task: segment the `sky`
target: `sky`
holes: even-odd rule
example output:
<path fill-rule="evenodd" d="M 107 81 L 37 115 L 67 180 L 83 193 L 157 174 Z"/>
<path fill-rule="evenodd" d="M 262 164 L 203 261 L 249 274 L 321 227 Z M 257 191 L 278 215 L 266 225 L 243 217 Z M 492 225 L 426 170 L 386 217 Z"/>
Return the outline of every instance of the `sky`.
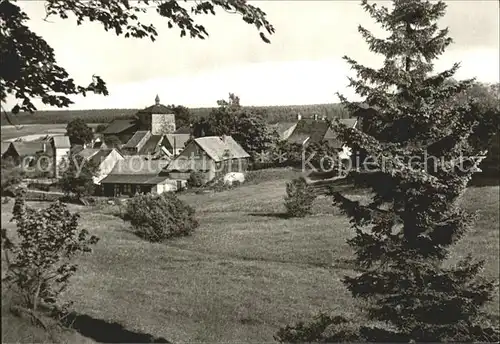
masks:
<path fill-rule="evenodd" d="M 168 28 L 165 20 L 153 13 L 145 17 L 156 26 L 159 36 L 156 41 L 117 37 L 113 31 L 106 32 L 98 23 L 86 23 L 78 27 L 75 20 L 50 17 L 44 22 L 44 1 L 18 1 L 30 18 L 28 26 L 47 41 L 54 49 L 58 63 L 67 70 L 77 83 L 88 85 L 93 74 L 101 76 L 107 83 L 110 96 L 93 95 L 73 97 L 72 109 L 143 108 L 153 104 L 157 93 L 162 103 L 196 107 L 215 106 L 218 99 L 227 99 L 229 91 L 240 96 L 242 105 L 294 105 L 338 102 L 337 91 L 353 100 L 357 98 L 347 87 L 347 75 L 352 75 L 348 65 L 340 58 L 345 55 L 374 68 L 380 66 L 381 58 L 370 52 L 357 30 L 359 24 L 377 34 L 384 34 L 355 0 L 303 1 L 263 0 L 250 2 L 263 10 L 276 30 L 269 45 L 261 40 L 255 27 L 244 22 L 240 16 L 219 10 L 216 16 L 197 16 L 196 20 L 205 26 L 211 36 L 205 40 L 180 38 L 178 30 Z M 436 72 L 448 68 L 455 62 L 461 62 L 462 67 L 456 75 L 458 79 L 475 77 L 482 82 L 499 82 L 499 2 L 494 0 L 473 1 L 447 0 L 447 13 L 440 23 L 440 27 L 448 27 L 454 42 L 435 64 Z M 37 102 L 38 110 L 54 109 Z M 7 107 L 15 103 L 8 101 Z"/>

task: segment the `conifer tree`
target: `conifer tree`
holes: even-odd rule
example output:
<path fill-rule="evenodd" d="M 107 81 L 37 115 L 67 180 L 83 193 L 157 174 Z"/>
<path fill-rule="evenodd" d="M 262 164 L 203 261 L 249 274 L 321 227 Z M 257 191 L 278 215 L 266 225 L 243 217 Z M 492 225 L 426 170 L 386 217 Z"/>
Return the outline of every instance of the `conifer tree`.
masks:
<path fill-rule="evenodd" d="M 347 128 L 337 123 L 335 127 L 343 141 L 361 156 L 370 157 L 361 167 L 348 173 L 349 180 L 373 190 L 373 196 L 366 202 L 361 203 L 339 193 L 333 193 L 334 202 L 350 219 L 356 235 L 348 242 L 355 249 L 356 261 L 362 272 L 354 277 L 346 277 L 344 282 L 354 298 L 363 301 L 368 319 L 360 325 L 359 340 L 392 342 L 427 341 L 484 341 L 499 340 L 498 328 L 489 324 L 481 310 L 483 305 L 491 299 L 496 283 L 481 278 L 480 273 L 483 263 L 469 256 L 452 266 L 446 262 L 450 248 L 462 237 L 473 223 L 475 216 L 461 209 L 459 201 L 485 153 L 491 138 L 498 129 L 498 109 L 486 112 L 475 102 L 460 105 L 449 100 L 473 85 L 473 80 L 448 82 L 460 66 L 456 64 L 449 69 L 438 73 L 433 72 L 433 63 L 452 42 L 447 29 L 438 29 L 437 21 L 445 14 L 446 5 L 442 1 L 434 2 L 423 0 L 393 0 L 391 9 L 362 1 L 362 6 L 388 33 L 388 38 L 379 39 L 360 25 L 359 30 L 372 52 L 383 55 L 386 59 L 380 69 L 365 67 L 349 57 L 343 57 L 357 74 L 357 78 L 350 78 L 350 85 L 364 100 L 363 104 L 351 102 L 339 94 L 343 103 L 352 112 L 364 114 L 365 131 Z M 325 334 L 324 327 L 302 325 L 294 329 L 289 327 L 278 332 L 278 339 L 311 341 L 311 331 L 315 332 L 314 341 L 332 341 L 339 336 Z"/>

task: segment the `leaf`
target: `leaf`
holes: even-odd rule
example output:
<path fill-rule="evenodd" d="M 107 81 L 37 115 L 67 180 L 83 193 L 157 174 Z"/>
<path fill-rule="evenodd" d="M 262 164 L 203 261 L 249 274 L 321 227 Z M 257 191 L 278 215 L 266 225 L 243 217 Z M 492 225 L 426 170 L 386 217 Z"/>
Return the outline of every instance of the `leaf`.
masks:
<path fill-rule="evenodd" d="M 269 39 L 267 38 L 263 32 L 260 32 L 260 36 L 262 40 L 266 43 L 270 44 L 271 43 Z"/>

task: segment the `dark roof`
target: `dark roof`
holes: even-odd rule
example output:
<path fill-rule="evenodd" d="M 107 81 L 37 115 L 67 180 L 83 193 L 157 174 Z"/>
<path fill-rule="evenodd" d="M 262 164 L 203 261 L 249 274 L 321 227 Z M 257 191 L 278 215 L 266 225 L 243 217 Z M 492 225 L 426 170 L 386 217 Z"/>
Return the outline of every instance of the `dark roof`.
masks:
<path fill-rule="evenodd" d="M 173 111 L 164 105 L 160 104 L 156 104 L 143 109 L 138 111 L 138 114 L 173 114 Z"/>
<path fill-rule="evenodd" d="M 321 142 L 324 138 L 328 130 L 329 126 L 328 122 L 323 120 L 316 120 L 308 118 L 299 120 L 294 130 L 290 136 L 287 141 L 291 143 L 297 143 L 302 144 L 305 139 L 309 137 L 308 143 L 312 143 Z"/>
<path fill-rule="evenodd" d="M 175 131 L 174 134 L 190 134 L 191 132 L 191 128 L 188 126 L 184 126 L 180 128 Z"/>
<path fill-rule="evenodd" d="M 325 140 L 333 143 L 337 140 L 335 134 L 330 127 L 328 121 L 320 120 L 316 120 L 308 118 L 306 119 L 301 119 L 290 136 L 287 141 L 291 143 L 303 144 L 306 139 L 308 139 L 307 143 L 318 143 Z M 339 122 L 349 127 L 354 128 L 357 123 L 357 119 L 353 118 L 347 119 L 340 119 Z M 336 142 L 335 145 L 339 145 Z"/>
<path fill-rule="evenodd" d="M 44 142 L 11 142 L 11 146 L 14 151 L 21 157 L 26 156 L 35 156 L 37 152 L 42 152 L 44 149 Z M 51 151 L 50 150 L 47 143 L 46 146 L 47 152 Z"/>
<path fill-rule="evenodd" d="M 132 119 L 116 119 L 112 121 L 102 133 L 105 134 L 111 135 L 112 134 L 119 134 L 127 130 L 136 126 L 136 120 Z"/>
<path fill-rule="evenodd" d="M 160 176 L 138 175 L 113 175 L 111 174 L 107 176 L 102 180 L 101 179 L 101 184 L 107 184 L 111 183 L 116 184 L 136 184 L 151 185 L 155 185 L 160 183 L 170 178 L 167 176 Z"/>
<path fill-rule="evenodd" d="M 280 122 L 273 124 L 269 125 L 269 129 L 272 130 L 276 130 L 276 132 L 281 136 L 279 137 L 283 137 L 284 133 L 288 130 L 295 126 L 298 123 L 296 122 Z"/>
<path fill-rule="evenodd" d="M 139 151 L 138 154 L 141 155 L 146 155 L 155 153 L 158 149 L 163 137 L 162 135 L 151 135 L 151 137 L 150 137 Z"/>
<path fill-rule="evenodd" d="M 73 154 L 77 154 L 83 150 L 84 150 L 84 149 L 83 145 L 77 144 L 76 144 L 72 146 L 70 151 L 72 155 Z"/>
<path fill-rule="evenodd" d="M 123 156 L 118 150 L 114 149 L 100 149 L 99 151 L 90 158 L 92 162 L 96 163 L 100 165 L 105 158 L 114 150 Z"/>
<path fill-rule="evenodd" d="M 175 133 L 177 134 L 167 134 L 166 133 L 165 138 L 173 149 L 174 145 L 175 145 L 176 150 L 178 148 L 184 148 L 186 143 L 190 138 L 190 134 L 181 134 Z"/>
<path fill-rule="evenodd" d="M 99 149 L 93 148 L 86 148 L 77 152 L 73 151 L 74 154 L 76 154 L 81 157 L 85 160 L 92 158 L 93 156 L 99 152 Z"/>
<path fill-rule="evenodd" d="M 118 161 L 109 175 L 146 175 L 153 176 L 158 174 L 169 162 L 165 160 L 156 160 L 146 159 L 143 157 L 136 155 L 127 157 L 123 160 Z"/>
<path fill-rule="evenodd" d="M 149 131 L 137 131 L 123 147 L 124 148 L 136 148 L 140 141 L 150 133 Z"/>
<path fill-rule="evenodd" d="M 342 148 L 344 145 L 344 143 L 340 141 L 335 133 L 332 129 L 333 128 L 329 128 L 326 134 L 324 139 L 328 142 L 331 147 L 338 148 Z M 352 118 L 348 119 L 341 119 L 338 121 L 342 124 L 343 124 L 349 128 L 355 128 L 358 122 L 359 121 L 355 118 Z"/>

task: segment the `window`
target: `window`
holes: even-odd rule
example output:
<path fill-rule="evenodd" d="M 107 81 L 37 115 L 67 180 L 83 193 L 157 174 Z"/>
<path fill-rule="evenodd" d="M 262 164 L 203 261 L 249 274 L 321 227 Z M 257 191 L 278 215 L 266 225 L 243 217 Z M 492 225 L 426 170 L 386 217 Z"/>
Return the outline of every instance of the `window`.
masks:
<path fill-rule="evenodd" d="M 120 194 L 120 185 L 116 184 L 114 186 L 114 195 L 116 196 L 120 196 L 121 192 Z"/>
<path fill-rule="evenodd" d="M 130 184 L 124 184 L 123 187 L 123 193 L 129 195 L 132 193 L 132 189 Z"/>

